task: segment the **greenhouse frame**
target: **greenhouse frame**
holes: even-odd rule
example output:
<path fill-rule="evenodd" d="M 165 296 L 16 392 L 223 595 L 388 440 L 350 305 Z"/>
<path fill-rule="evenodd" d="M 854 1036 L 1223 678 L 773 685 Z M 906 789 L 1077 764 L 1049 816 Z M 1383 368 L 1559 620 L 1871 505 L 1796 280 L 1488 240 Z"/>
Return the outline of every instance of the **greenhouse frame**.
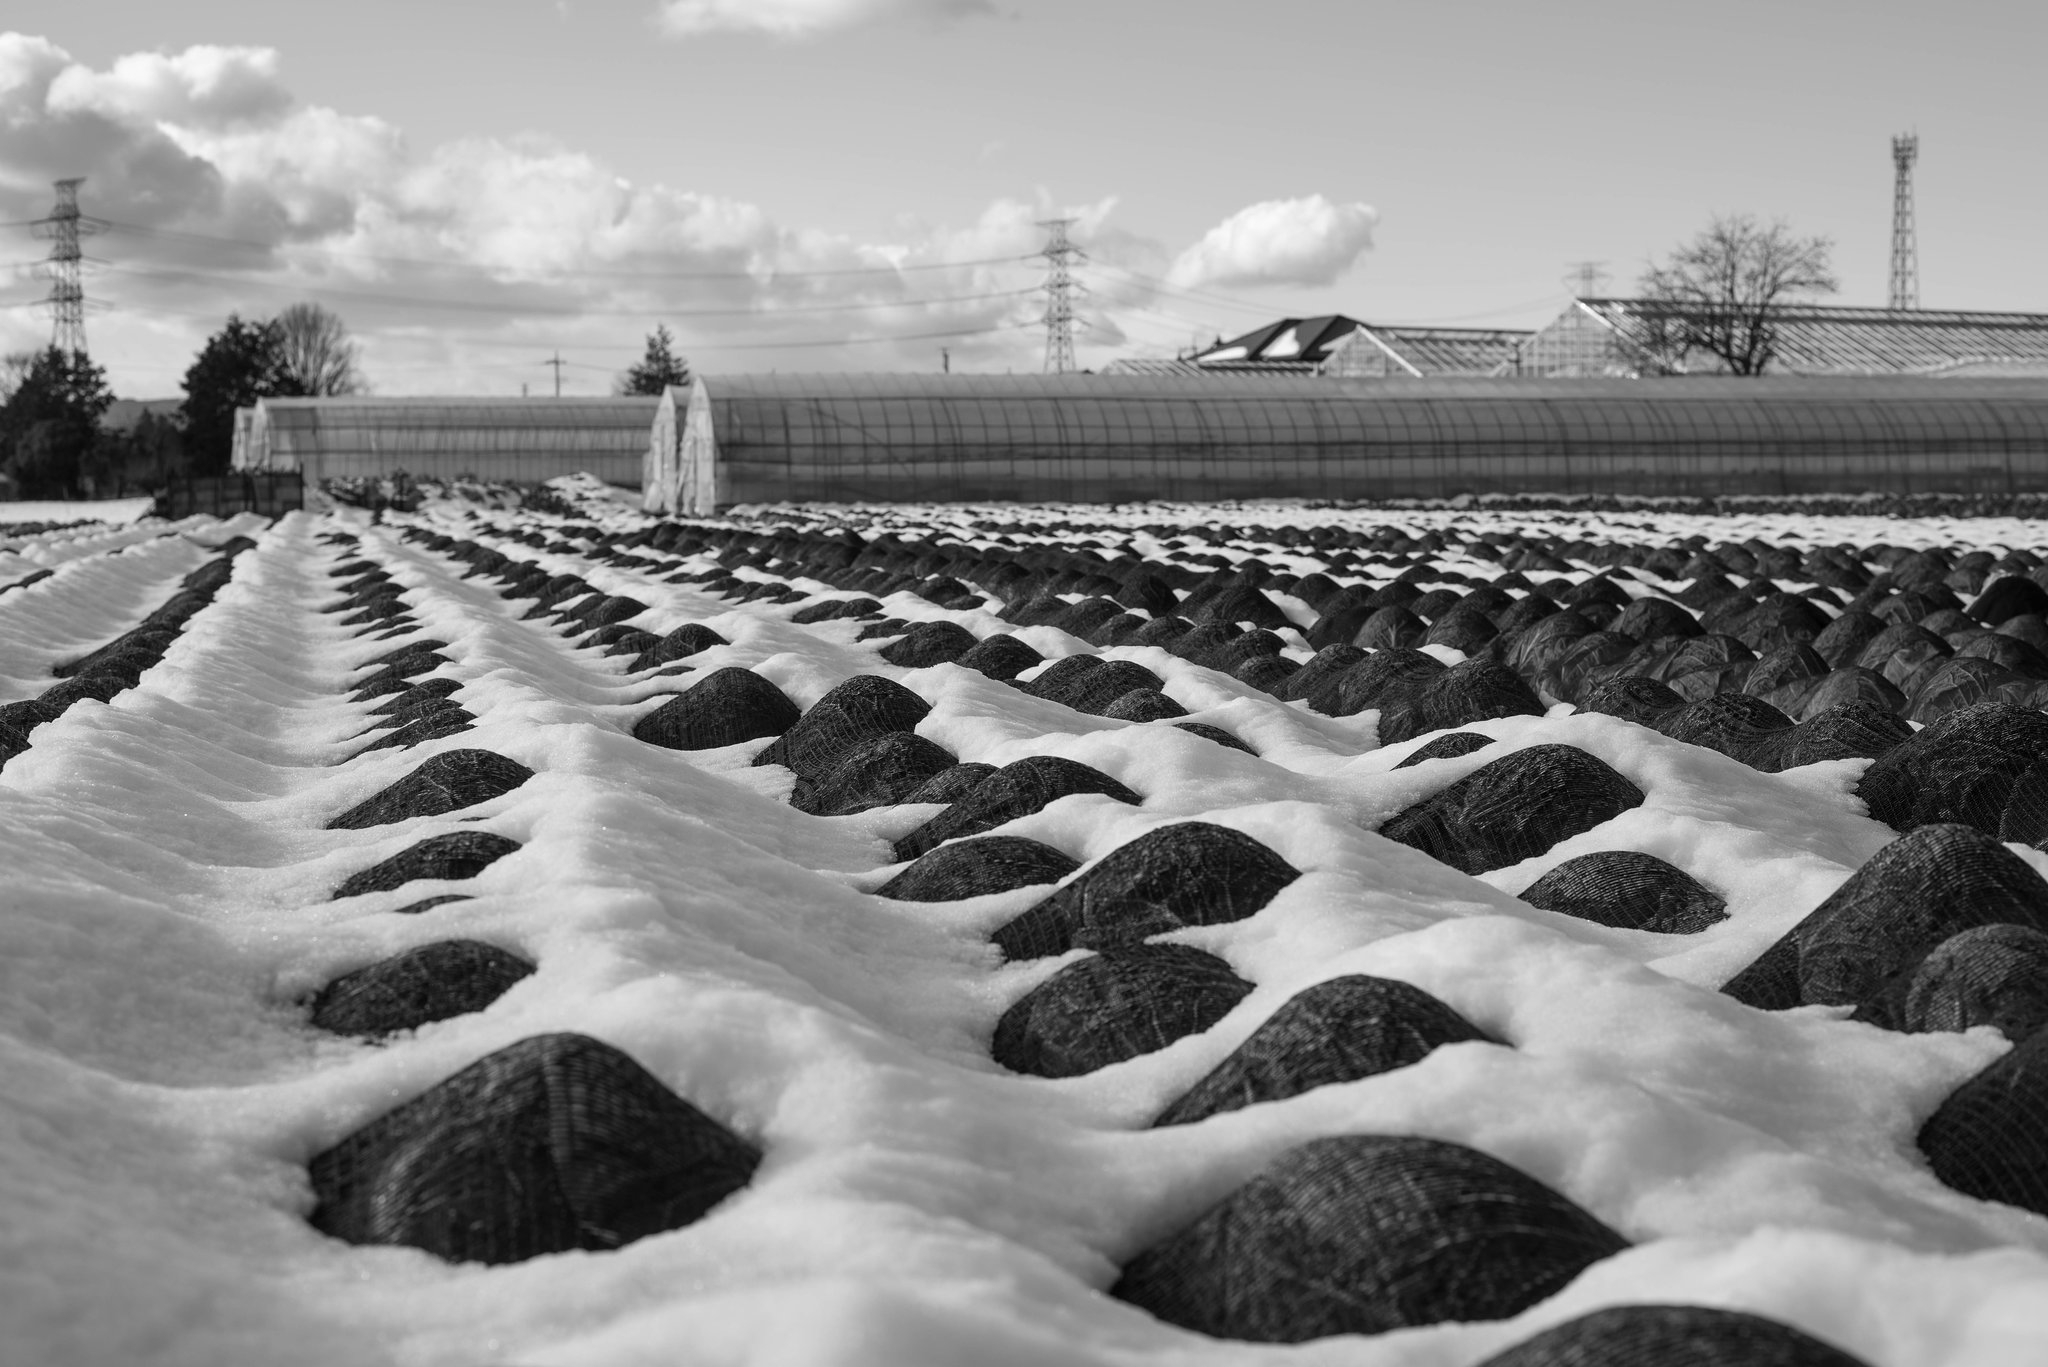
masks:
<path fill-rule="evenodd" d="M 1443 497 L 1494 492 L 1690 494 L 1894 491 L 2003 491 L 2048 487 L 2048 380 L 1771 378 L 1346 380 L 1282 376 L 816 374 L 707 376 L 662 398 L 648 449 L 642 499 L 649 510 L 704 514 L 732 504 L 786 501 L 933 500 L 1125 501 L 1146 499 Z"/>
<path fill-rule="evenodd" d="M 237 471 L 301 470 L 309 483 L 325 479 L 380 477 L 402 470 L 415 478 L 451 479 L 459 475 L 486 481 L 536 482 L 583 470 L 609 483 L 637 487 L 641 480 L 651 428 L 660 399 L 655 396 L 539 398 L 407 398 L 353 396 L 322 398 L 268 398 L 238 412 L 232 465 Z"/>

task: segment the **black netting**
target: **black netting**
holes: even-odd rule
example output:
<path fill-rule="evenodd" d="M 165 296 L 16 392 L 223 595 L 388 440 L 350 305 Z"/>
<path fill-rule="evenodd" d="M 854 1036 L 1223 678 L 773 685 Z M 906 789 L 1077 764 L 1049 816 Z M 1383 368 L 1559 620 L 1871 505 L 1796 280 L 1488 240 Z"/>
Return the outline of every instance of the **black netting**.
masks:
<path fill-rule="evenodd" d="M 1885 628 L 1885 623 L 1873 614 L 1855 610 L 1846 610 L 1818 634 L 1810 644 L 1834 669 L 1854 664 L 1863 651 Z"/>
<path fill-rule="evenodd" d="M 1641 675 L 1624 675 L 1605 679 L 1589 685 L 1580 693 L 1576 705 L 1580 711 L 1614 716 L 1646 726 L 1657 727 L 1664 717 L 1685 707 L 1685 700 L 1663 682 Z"/>
<path fill-rule="evenodd" d="M 715 646 L 729 644 L 726 639 L 711 629 L 698 623 L 688 623 L 676 629 L 660 639 L 659 643 L 635 659 L 631 668 L 637 670 L 674 662 Z"/>
<path fill-rule="evenodd" d="M 878 654 L 887 662 L 904 668 L 918 668 L 957 660 L 978 644 L 977 638 L 962 626 L 950 621 L 932 621 L 918 624 L 898 639 L 881 648 Z"/>
<path fill-rule="evenodd" d="M 1080 868 L 1079 862 L 1053 847 L 1028 838 L 1011 836 L 986 836 L 953 842 L 923 855 L 875 891 L 875 895 L 905 901 L 951 901 L 1057 882 Z"/>
<path fill-rule="evenodd" d="M 2024 925 L 1992 924 L 1961 931 L 1940 943 L 1912 968 L 1895 974 L 1890 983 L 1856 1012 L 1856 1019 L 1904 1032 L 1959 1031 L 1989 1024 L 2016 1043 L 2048 1025 L 2048 934 Z"/>
<path fill-rule="evenodd" d="M 907 731 L 889 732 L 841 752 L 831 768 L 814 779 L 800 777 L 790 798 L 791 806 L 817 816 L 843 816 L 903 802 L 934 777 L 955 767 L 957 757 L 934 743 Z"/>
<path fill-rule="evenodd" d="M 570 1249 L 603 1250 L 691 1223 L 747 1184 L 760 1160 L 760 1150 L 679 1097 L 622 1052 L 582 1035 L 532 1036 L 486 1057 L 315 1156 L 308 1165 L 317 1204 L 310 1219 L 316 1229 L 354 1244 L 409 1244 L 454 1262 L 507 1263 Z"/>
<path fill-rule="evenodd" d="M 1880 674 L 1858 666 L 1851 665 L 1836 668 L 1828 674 L 1805 700 L 1802 715 L 1809 717 L 1823 711 L 1856 704 L 1863 704 L 1894 713 L 1902 712 L 1906 705 L 1906 696 Z"/>
<path fill-rule="evenodd" d="M 1431 732 L 1470 724 L 1477 721 L 1510 716 L 1541 716 L 1544 710 L 1540 700 L 1521 678 L 1503 665 L 1482 659 L 1470 660 L 1436 674 L 1418 673 L 1403 685 L 1384 689 L 1378 701 L 1382 709 L 1377 732 L 1381 744 L 1393 744 Z"/>
<path fill-rule="evenodd" d="M 1157 1126 L 1192 1123 L 1219 1113 L 1297 1095 L 1315 1088 L 1377 1075 L 1418 1061 L 1440 1045 L 1489 1038 L 1449 1006 L 1409 983 L 1351 974 L 1319 983 L 1296 994 L 1263 1023 L 1242 1045 L 1155 1120 Z"/>
<path fill-rule="evenodd" d="M 1427 632 L 1427 623 L 1415 613 L 1403 606 L 1386 606 L 1368 615 L 1352 637 L 1353 644 L 1375 652 L 1391 649 L 1413 647 L 1421 643 Z"/>
<path fill-rule="evenodd" d="M 1319 696 L 1310 700 L 1311 707 L 1329 714 L 1347 716 L 1379 705 L 1383 695 L 1404 691 L 1431 677 L 1445 672 L 1446 667 L 1434 657 L 1416 650 L 1396 647 L 1375 650 L 1357 663 Z"/>
<path fill-rule="evenodd" d="M 1136 945 L 1104 951 L 1063 968 L 1004 1012 L 995 1029 L 991 1050 L 994 1061 L 1014 1072 L 1050 1078 L 1078 1076 L 1161 1049 L 1183 1037 L 1209 1029 L 1252 990 L 1222 959 L 1191 947 L 1171 945 Z"/>
<path fill-rule="evenodd" d="M 1936 824 L 1916 828 L 1879 851 L 1762 956 L 1722 987 L 1729 996 L 1764 1009 L 1783 1009 L 1804 1004 L 1860 1006 L 1877 996 L 1891 979 L 1951 935 L 1974 926 L 2008 923 L 2048 931 L 2048 885 L 2021 859 L 1992 837 L 1966 825 Z"/>
<path fill-rule="evenodd" d="M 431 836 L 344 880 L 331 896 L 335 899 L 394 889 L 408 882 L 424 879 L 469 879 L 495 861 L 522 848 L 518 842 L 490 832 L 472 829 Z"/>
<path fill-rule="evenodd" d="M 403 692 L 392 696 L 370 710 L 372 715 L 388 714 L 394 715 L 426 702 L 446 699 L 462 687 L 458 680 L 446 678 L 426 680 L 412 686 Z"/>
<path fill-rule="evenodd" d="M 1132 805 L 1140 805 L 1141 797 L 1121 783 L 1083 763 L 1053 756 L 1035 756 L 1016 761 L 990 775 L 946 809 L 895 843 L 897 860 L 914 859 L 950 839 L 984 833 L 1009 821 L 1031 814 L 1059 798 L 1080 794 L 1102 794 Z"/>
<path fill-rule="evenodd" d="M 1193 722 L 1177 722 L 1176 728 L 1201 737 L 1228 748 L 1256 756 L 1258 752 L 1249 744 L 1227 730 L 1209 723 Z"/>
<path fill-rule="evenodd" d="M 1154 688 L 1139 687 L 1131 690 L 1117 698 L 1099 713 L 1106 718 L 1134 722 L 1145 722 L 1187 716 L 1187 710 L 1167 695 Z"/>
<path fill-rule="evenodd" d="M 1140 566 L 1126 574 L 1114 596 L 1116 603 L 1153 615 L 1173 612 L 1177 602 L 1177 595 L 1169 583 L 1153 570 Z"/>
<path fill-rule="evenodd" d="M 1130 661 L 1102 661 L 1093 657 L 1069 657 L 1076 659 L 1093 659 L 1094 667 L 1072 673 L 1057 683 L 1051 681 L 1052 670 L 1038 682 L 1045 686 L 1032 689 L 1039 695 L 1086 713 L 1099 715 L 1119 698 L 1135 689 L 1162 690 L 1163 682 L 1155 673 Z"/>
<path fill-rule="evenodd" d="M 1274 690 L 1274 696 L 1284 701 L 1311 698 L 1335 681 L 1365 657 L 1365 651 L 1348 644 L 1331 644 L 1323 647 L 1299 670 L 1294 673 L 1281 688 Z"/>
<path fill-rule="evenodd" d="M 1828 662 L 1806 642 L 1798 642 L 1780 647 L 1759 659 L 1751 670 L 1744 690 L 1758 696 L 1768 697 L 1777 691 L 1802 684 L 1815 685 L 1809 682 L 1823 679 L 1831 671 Z"/>
<path fill-rule="evenodd" d="M 1925 725 L 1982 702 L 2009 700 L 2014 690 L 2024 690 L 2032 682 L 2015 672 L 1984 658 L 1958 656 L 1943 661 L 1920 684 L 1912 696 L 1906 714 L 1907 719 Z"/>
<path fill-rule="evenodd" d="M 1690 704 L 1660 719 L 1655 729 L 1675 740 L 1708 748 L 1745 762 L 1768 738 L 1793 726 L 1791 719 L 1762 699 L 1738 693 L 1716 695 Z"/>
<path fill-rule="evenodd" d="M 1562 653 L 1541 681 L 1552 695 L 1561 698 L 1575 698 L 1591 685 L 1619 673 L 1640 644 L 1632 638 L 1617 632 L 1598 630 L 1573 641 Z"/>
<path fill-rule="evenodd" d="M 957 658 L 954 663 L 981 673 L 992 679 L 1011 680 L 1019 673 L 1041 662 L 1044 657 L 1031 646 L 1012 635 L 1004 634 L 986 638 Z"/>
<path fill-rule="evenodd" d="M 429 740 L 444 738 L 473 729 L 474 715 L 459 706 L 449 705 L 413 717 L 338 762 L 347 763 L 363 755 L 384 749 L 409 748 Z"/>
<path fill-rule="evenodd" d="M 2048 1029 L 2036 1031 L 1950 1095 L 1920 1129 L 1917 1142 L 1936 1176 L 1948 1186 L 1967 1195 L 2048 1215 Z"/>
<path fill-rule="evenodd" d="M 1994 834 L 2001 831 L 2018 778 L 2048 757 L 2048 714 L 2003 703 L 1983 703 L 1944 716 L 1876 760 L 1860 781 L 1858 791 L 1872 817 L 1902 831 L 1930 823 L 1961 822 Z M 2045 832 L 2007 838 L 2039 839 Z"/>
<path fill-rule="evenodd" d="M 901 799 L 906 804 L 939 803 L 950 804 L 957 801 L 978 786 L 982 780 L 997 772 L 996 766 L 983 763 L 960 763 L 935 775 Z"/>
<path fill-rule="evenodd" d="M 1644 794 L 1638 787 L 1596 757 L 1570 746 L 1550 744 L 1527 748 L 1490 763 L 1438 793 L 1406 809 L 1381 827 L 1379 834 L 1412 847 L 1466 873 L 1480 873 L 1528 859 L 1643 802 Z"/>
<path fill-rule="evenodd" d="M 1475 732 L 1456 731 L 1440 736 L 1419 747 L 1394 767 L 1402 769 L 1432 760 L 1459 757 L 1476 751 L 1494 743 L 1492 739 Z"/>
<path fill-rule="evenodd" d="M 1890 625 L 1864 647 L 1854 663 L 1878 673 L 1909 697 L 1915 692 L 1920 681 L 1954 653 L 1952 648 L 1941 638 L 1912 622 Z"/>
<path fill-rule="evenodd" d="M 1625 607 L 1612 624 L 1612 629 L 1643 642 L 1649 642 L 1669 638 L 1684 639 L 1702 634 L 1702 628 L 1693 615 L 1680 605 L 1662 598 L 1646 597 L 1635 600 Z"/>
<path fill-rule="evenodd" d="M 1531 884 L 1518 896 L 1529 905 L 1611 927 L 1674 934 L 1694 934 L 1726 919 L 1725 900 L 1680 869 L 1655 856 L 1631 851 L 1601 851 L 1566 860 Z"/>
<path fill-rule="evenodd" d="M 829 773 L 849 752 L 891 732 L 911 732 L 930 712 L 930 705 L 902 685 L 878 675 L 854 675 L 832 688 L 753 760 L 756 766 L 782 764 L 795 772 L 800 779 L 817 780 Z"/>
<path fill-rule="evenodd" d="M 516 789 L 533 776 L 532 769 L 503 755 L 480 749 L 455 749 L 433 756 L 404 777 L 377 794 L 329 821 L 326 829 L 362 829 L 416 817 L 442 815 L 485 802 Z"/>
<path fill-rule="evenodd" d="M 1346 1333 L 1370 1334 L 1443 1323 L 1507 1318 L 1553 1295 L 1591 1265 L 1628 1248 L 1627 1240 L 1561 1194 L 1491 1156 L 1453 1143 L 1413 1137 L 1346 1136 L 1313 1141 L 1285 1154 L 1188 1227 L 1129 1261 L 1110 1293 L 1180 1327 L 1219 1338 L 1294 1343 Z"/>
<path fill-rule="evenodd" d="M 1684 1305 L 1625 1305 L 1599 1310 L 1559 1324 L 1486 1359 L 1476 1367 L 1868 1367 L 1861 1360 L 1783 1323 L 1737 1311 Z"/>
<path fill-rule="evenodd" d="M 392 914 L 406 915 L 420 914 L 442 905 L 454 902 L 476 899 L 466 894 L 443 894 L 422 899 L 394 909 Z"/>
<path fill-rule="evenodd" d="M 1433 622 L 1423 638 L 1423 644 L 1443 646 L 1468 654 L 1479 650 L 1501 633 L 1491 619 L 1478 610 L 1461 604 Z"/>
<path fill-rule="evenodd" d="M 684 750 L 712 749 L 784 733 L 802 716 L 796 705 L 770 681 L 744 668 L 726 667 L 713 671 L 689 689 L 674 696 L 640 718 L 631 731 L 636 738 L 663 747 Z"/>
<path fill-rule="evenodd" d="M 2048 656 L 2037 646 L 2023 639 L 1997 631 L 1988 631 L 1976 635 L 1957 648 L 1957 659 L 1985 659 L 2032 680 L 2048 679 Z"/>
<path fill-rule="evenodd" d="M 998 930 L 992 938 L 1010 960 L 1059 955 L 1074 947 L 1102 949 L 1134 944 L 1155 935 L 1189 926 L 1217 924 L 1244 919 L 1260 910 L 1301 873 L 1264 845 L 1239 831 L 1206 822 L 1183 822 L 1156 828 L 1117 848 L 1044 901 Z"/>
<path fill-rule="evenodd" d="M 453 940 L 418 947 L 341 976 L 320 990 L 311 1003 L 310 1024 L 333 1033 L 374 1038 L 484 1009 L 517 982 L 536 971 L 532 963 L 495 946 L 472 940 Z"/>
<path fill-rule="evenodd" d="M 2023 575 L 2008 575 L 1989 581 L 1978 595 L 1964 610 L 1972 617 L 1989 625 L 1995 625 L 2022 614 L 2033 615 L 2048 613 L 2048 590 Z"/>

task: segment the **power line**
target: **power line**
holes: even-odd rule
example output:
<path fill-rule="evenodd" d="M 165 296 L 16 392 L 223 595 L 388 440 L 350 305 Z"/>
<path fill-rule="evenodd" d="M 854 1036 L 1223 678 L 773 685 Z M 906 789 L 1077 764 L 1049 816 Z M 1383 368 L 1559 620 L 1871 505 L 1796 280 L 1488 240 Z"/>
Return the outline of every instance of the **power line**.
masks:
<path fill-rule="evenodd" d="M 883 266 L 792 270 L 772 269 L 764 274 L 748 271 L 672 271 L 589 268 L 540 272 L 540 278 L 584 279 L 591 278 L 755 281 L 869 275 L 897 275 L 902 273 L 1029 263 L 1037 259 L 1036 254 L 946 262 L 911 263 Z M 161 228 L 104 219 L 114 229 L 166 240 L 239 247 L 269 253 L 280 251 L 291 245 Z M 476 269 L 471 263 L 445 258 L 417 258 L 324 247 L 323 255 L 386 264 L 442 268 L 453 267 Z"/>

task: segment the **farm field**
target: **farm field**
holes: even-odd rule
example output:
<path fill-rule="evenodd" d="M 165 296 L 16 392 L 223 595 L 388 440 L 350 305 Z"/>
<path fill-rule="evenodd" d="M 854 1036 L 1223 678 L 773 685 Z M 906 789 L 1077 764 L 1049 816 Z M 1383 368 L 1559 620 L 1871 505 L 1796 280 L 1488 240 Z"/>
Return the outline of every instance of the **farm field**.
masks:
<path fill-rule="evenodd" d="M 1074 507 L 793 506 L 660 521 L 567 485 L 568 512 L 477 505 L 0 532 L 0 1289 L 7 1359 L 44 1364 L 1284 1364 L 1998 1367 L 2040 1363 L 2048 1312 L 2048 525 L 2031 520 L 1169 505 Z"/>

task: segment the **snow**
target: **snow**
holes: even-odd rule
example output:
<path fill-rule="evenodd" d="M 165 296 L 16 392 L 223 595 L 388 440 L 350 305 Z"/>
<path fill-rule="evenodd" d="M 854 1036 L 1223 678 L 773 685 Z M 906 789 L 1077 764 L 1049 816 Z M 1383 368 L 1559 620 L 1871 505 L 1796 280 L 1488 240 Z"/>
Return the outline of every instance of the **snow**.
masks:
<path fill-rule="evenodd" d="M 479 579 L 360 514 L 140 528 L 69 555 L 64 533 L 8 550 L 58 574 L 0 598 L 0 701 L 32 695 L 50 666 L 131 626 L 236 529 L 258 536 L 228 585 L 134 690 L 70 708 L 0 773 L 0 1285 L 7 1361 L 46 1364 L 1011 1364 L 1330 1363 L 1460 1367 L 1594 1307 L 1642 1301 L 1741 1307 L 1803 1328 L 1881 1367 L 2038 1365 L 2048 1325 L 2048 1220 L 1942 1188 L 1913 1148 L 1920 1121 L 2007 1047 L 1995 1033 L 1892 1035 L 1821 1008 L 1763 1014 L 1714 991 L 1891 837 L 1853 796 L 1859 760 L 1770 775 L 1608 717 L 1552 713 L 1473 725 L 1501 743 L 1475 755 L 1394 770 L 1413 744 L 1377 748 L 1371 717 L 1323 718 L 1154 649 L 1109 650 L 1157 671 L 1183 706 L 1252 740 L 1258 759 L 1172 729 L 1087 718 L 953 666 L 893 668 L 845 621 L 793 626 L 794 604 L 741 606 L 641 573 L 501 539 L 523 516 L 431 507 L 418 518 L 646 601 L 650 630 L 701 620 L 732 641 L 692 663 L 755 667 L 805 706 L 857 671 L 898 679 L 934 706 L 919 732 L 975 762 L 1054 753 L 1092 764 L 1146 795 L 1143 807 L 1071 797 L 1007 828 L 1093 860 L 1159 824 L 1198 817 L 1248 832 L 1305 872 L 1254 918 L 1175 935 L 1223 957 L 1257 989 L 1215 1029 L 1095 1074 L 1056 1082 L 1005 1074 L 987 1055 L 1001 1010 L 1069 959 L 1001 964 L 986 935 L 1043 895 L 1032 888 L 943 905 L 867 897 L 890 873 L 888 844 L 938 809 L 912 806 L 823 820 L 786 806 L 787 773 L 748 765 L 761 742 L 693 755 L 633 740 L 631 720 L 688 676 L 627 681 L 623 661 L 579 651 Z M 1517 1318 L 1283 1347 L 1208 1341 L 1102 1295 L 1123 1260 L 1186 1222 L 1290 1146 L 1331 1133 L 1427 1134 L 1480 1148 L 1557 1187 L 1636 1244 Z M 696 1225 L 620 1248 L 489 1268 L 329 1240 L 309 1227 L 308 1157 L 495 1048 L 567 1029 L 604 1038 L 767 1152 L 752 1185 Z M 1411 981 L 1510 1045 L 1457 1044 L 1403 1070 L 1155 1132 L 1147 1124 L 1302 986 L 1354 971 Z M 1536 858 L 1474 879 L 1372 833 L 1382 819 L 1513 748 L 1563 741 L 1602 757 L 1646 791 L 1645 804 Z M 342 524 L 396 577 L 478 725 L 463 735 L 339 764 L 369 721 L 345 685 L 360 663 L 391 648 L 311 609 L 334 595 L 326 570 L 357 553 L 315 539 Z M 508 947 L 540 967 L 490 1007 L 375 1047 L 316 1034 L 294 1003 L 337 975 L 411 946 L 464 936 Z M 1655 852 L 1727 896 L 1729 920 L 1689 938 L 1607 929 L 1527 907 L 1512 896 L 1562 859 L 1597 848 Z M 1502 524 L 1826 543 L 2038 545 L 2030 523 L 1512 514 Z M 323 824 L 440 750 L 476 746 L 512 756 L 537 777 L 476 810 L 351 832 Z M 525 845 L 469 882 L 327 900 L 342 877 L 468 817 Z M 1219 519 L 1242 529 L 1311 516 L 1296 506 L 1003 511 L 1046 528 Z M 1004 631 L 998 618 L 892 595 L 891 614 Z M 945 511 L 860 508 L 833 516 L 929 527 Z M 476 895 L 417 916 L 391 912 L 441 889 Z M 1019 633 L 1050 656 L 1081 644 L 1040 627 Z M 1415 511 L 1392 520 L 1423 529 L 1456 515 Z"/>

